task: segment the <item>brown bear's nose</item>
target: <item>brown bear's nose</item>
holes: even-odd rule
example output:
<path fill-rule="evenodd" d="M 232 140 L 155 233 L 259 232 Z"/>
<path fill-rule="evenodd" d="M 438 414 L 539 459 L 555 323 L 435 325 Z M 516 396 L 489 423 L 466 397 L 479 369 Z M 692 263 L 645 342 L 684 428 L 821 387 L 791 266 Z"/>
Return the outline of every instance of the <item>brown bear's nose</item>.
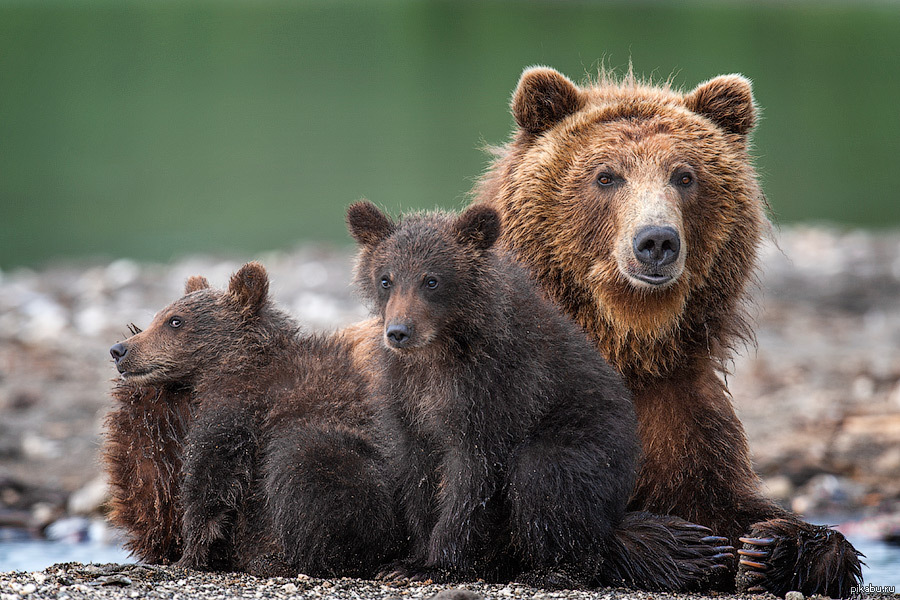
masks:
<path fill-rule="evenodd" d="M 117 363 L 127 354 L 128 350 L 126 346 L 121 343 L 117 343 L 110 348 L 110 353 L 115 362 Z"/>
<path fill-rule="evenodd" d="M 635 256 L 640 262 L 653 267 L 661 267 L 671 264 L 677 259 L 680 249 L 680 237 L 674 228 L 666 226 L 647 226 L 638 231 L 633 240 L 633 248 Z"/>
<path fill-rule="evenodd" d="M 400 348 L 406 346 L 410 340 L 411 334 L 410 327 L 404 324 L 392 324 L 387 327 L 385 334 L 389 342 L 392 346 Z"/>

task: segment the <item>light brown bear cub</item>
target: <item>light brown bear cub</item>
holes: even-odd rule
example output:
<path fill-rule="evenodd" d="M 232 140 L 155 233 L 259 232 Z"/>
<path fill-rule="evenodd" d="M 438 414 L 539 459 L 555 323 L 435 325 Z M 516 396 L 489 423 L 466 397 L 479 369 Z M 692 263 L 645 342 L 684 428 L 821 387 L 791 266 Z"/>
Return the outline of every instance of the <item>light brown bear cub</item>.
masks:
<path fill-rule="evenodd" d="M 163 512 L 164 522 L 154 526 L 181 543 L 163 554 L 168 561 L 178 557 L 180 566 L 208 569 L 246 570 L 261 575 L 369 575 L 395 551 L 397 528 L 381 454 L 373 435 L 373 408 L 369 403 L 370 374 L 359 369 L 358 353 L 364 345 L 354 333 L 329 336 L 301 334 L 297 325 L 269 299 L 267 273 L 259 263 L 248 263 L 233 276 L 227 291 L 211 289 L 203 278 L 190 279 L 185 296 L 160 311 L 146 330 L 110 348 L 118 369 L 128 386 L 177 390 L 190 396 L 188 420 L 175 431 L 153 429 L 139 448 L 124 442 L 134 434 L 131 420 L 111 419 L 107 454 L 111 465 L 145 462 L 144 452 L 156 441 L 168 443 L 170 452 L 154 461 L 158 466 L 139 487 L 126 469 L 111 472 L 123 516 L 156 502 L 155 491 L 162 489 L 180 510 Z M 132 531 L 140 558 L 153 561 L 161 551 L 143 552 L 152 530 L 143 524 L 119 520 Z"/>

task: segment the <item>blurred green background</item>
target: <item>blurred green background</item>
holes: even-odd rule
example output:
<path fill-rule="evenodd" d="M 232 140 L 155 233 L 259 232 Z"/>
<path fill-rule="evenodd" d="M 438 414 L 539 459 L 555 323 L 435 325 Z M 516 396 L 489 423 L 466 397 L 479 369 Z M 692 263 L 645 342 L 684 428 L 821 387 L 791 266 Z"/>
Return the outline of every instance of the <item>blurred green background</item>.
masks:
<path fill-rule="evenodd" d="M 481 146 L 505 141 L 513 124 L 506 104 L 523 66 L 552 65 L 578 81 L 596 72 L 601 59 L 621 71 L 632 60 L 636 72 L 688 88 L 719 73 L 741 72 L 751 78 L 764 115 L 755 137 L 756 156 L 776 222 L 823 221 L 849 226 L 898 226 L 900 217 L 895 171 L 900 155 L 900 11 L 899 3 L 626 3 L 476 0 L 459 2 L 222 0 L 195 1 L 71 0 L 0 0 L 0 268 L 39 264 L 61 257 L 126 257 L 165 261 L 192 251 L 247 253 L 288 247 L 305 239 L 350 243 L 343 226 L 343 207 L 364 196 L 392 210 L 436 206 L 458 208 L 488 160 Z"/>

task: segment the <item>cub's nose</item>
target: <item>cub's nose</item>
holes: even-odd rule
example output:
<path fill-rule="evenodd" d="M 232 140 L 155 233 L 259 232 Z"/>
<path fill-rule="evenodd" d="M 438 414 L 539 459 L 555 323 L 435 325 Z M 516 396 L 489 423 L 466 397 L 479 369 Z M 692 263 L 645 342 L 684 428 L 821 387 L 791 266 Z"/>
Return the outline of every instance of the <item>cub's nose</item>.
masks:
<path fill-rule="evenodd" d="M 673 263 L 678 257 L 680 250 L 680 237 L 674 228 L 666 226 L 647 226 L 638 231 L 633 240 L 633 249 L 635 257 L 643 264 L 654 267 L 662 267 Z"/>
<path fill-rule="evenodd" d="M 124 358 L 128 351 L 127 347 L 121 343 L 117 343 L 110 348 L 110 353 L 114 361 L 117 363 Z"/>
<path fill-rule="evenodd" d="M 388 341 L 392 346 L 399 348 L 405 347 L 409 342 L 411 338 L 411 332 L 410 327 L 405 324 L 392 324 L 387 327 L 385 334 Z"/>

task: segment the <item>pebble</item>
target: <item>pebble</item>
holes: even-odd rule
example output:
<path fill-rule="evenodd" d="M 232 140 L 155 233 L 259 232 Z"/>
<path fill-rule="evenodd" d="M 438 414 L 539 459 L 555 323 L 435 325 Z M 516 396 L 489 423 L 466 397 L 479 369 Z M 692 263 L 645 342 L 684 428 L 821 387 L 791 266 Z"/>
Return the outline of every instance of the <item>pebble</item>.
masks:
<path fill-rule="evenodd" d="M 105 473 L 94 478 L 87 484 L 69 496 L 67 504 L 67 509 L 70 514 L 77 515 L 89 515 L 98 512 L 107 499 L 109 495 L 107 480 Z"/>
<path fill-rule="evenodd" d="M 785 600 L 805 600 L 802 592 L 796 591 L 789 591 L 785 596 Z"/>

